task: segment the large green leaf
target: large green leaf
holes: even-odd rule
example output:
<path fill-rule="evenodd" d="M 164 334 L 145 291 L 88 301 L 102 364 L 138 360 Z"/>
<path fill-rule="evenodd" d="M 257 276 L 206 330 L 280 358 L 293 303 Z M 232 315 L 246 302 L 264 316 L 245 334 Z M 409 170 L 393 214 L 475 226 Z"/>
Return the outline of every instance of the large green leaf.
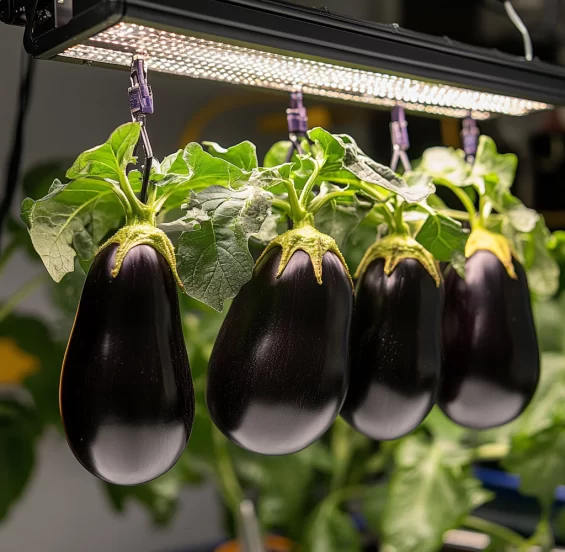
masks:
<path fill-rule="evenodd" d="M 249 178 L 250 174 L 226 159 L 214 156 L 207 152 L 197 143 L 189 143 L 184 149 L 165 159 L 161 165 L 160 170 L 152 176 L 152 180 L 157 188 L 157 198 L 165 196 L 163 209 L 167 211 L 181 206 L 187 199 L 192 191 L 198 191 L 210 186 L 220 186 L 229 187 Z"/>
<path fill-rule="evenodd" d="M 440 549 L 443 535 L 447 530 L 458 527 L 464 517 L 475 508 L 489 499 L 490 495 L 481 488 L 480 482 L 473 478 L 468 465 L 454 465 L 450 458 L 450 452 L 444 452 L 437 443 L 430 443 L 419 435 L 413 435 L 403 440 L 396 451 L 396 469 L 393 473 L 390 483 L 386 506 L 383 513 L 381 537 L 383 549 L 389 552 L 435 552 Z"/>
<path fill-rule="evenodd" d="M 85 260 L 92 258 L 105 238 L 122 224 L 124 214 L 122 206 L 114 190 L 114 184 L 104 180 L 89 178 L 80 178 L 67 184 L 55 181 L 48 195 L 42 199 L 34 201 L 28 197 L 22 204 L 22 218 L 29 228 L 32 243 L 52 278 L 58 282 L 68 273 L 74 271 L 74 260 L 76 256 Z"/>
<path fill-rule="evenodd" d="M 560 271 L 557 263 L 549 251 L 548 246 L 551 236 L 542 218 L 537 223 L 533 231 L 527 234 L 521 234 L 521 238 L 523 242 L 525 259 L 525 266 L 527 273 L 529 288 L 538 298 L 547 298 L 553 296 L 557 291 L 559 287 L 559 281 Z"/>
<path fill-rule="evenodd" d="M 437 214 L 428 216 L 424 224 L 416 236 L 416 240 L 428 250 L 439 261 L 447 262 L 451 260 L 455 251 L 463 251 L 468 235 L 465 231 L 460 223 L 438 212 Z"/>
<path fill-rule="evenodd" d="M 304 523 L 304 518 L 308 513 L 309 491 L 314 475 L 314 465 L 312 461 L 317 451 L 325 450 L 321 444 L 315 442 L 312 454 L 306 450 L 293 455 L 284 457 L 262 456 L 241 451 L 240 449 L 234 450 L 234 465 L 242 481 L 258 494 L 257 511 L 259 518 L 264 526 L 269 529 L 285 529 L 291 538 L 298 538 Z"/>
<path fill-rule="evenodd" d="M 332 200 L 322 207 L 315 217 L 315 224 L 317 229 L 324 233 L 332 236 L 336 241 L 340 248 L 344 245 L 348 238 L 358 225 L 365 217 L 372 207 L 370 203 L 364 202 L 354 196 L 349 198 L 340 199 L 340 201 Z M 320 196 L 322 196 L 342 188 L 325 182 L 320 187 Z"/>
<path fill-rule="evenodd" d="M 435 179 L 447 181 L 456 186 L 467 186 L 466 181 L 469 175 L 471 168 L 465 159 L 465 154 L 462 150 L 442 147 L 432 147 L 425 151 L 420 162 L 417 167 L 416 173 L 424 173 L 429 175 Z"/>
<path fill-rule="evenodd" d="M 225 300 L 235 296 L 243 284 L 251 278 L 254 263 L 248 247 L 248 239 L 250 235 L 258 232 L 269 211 L 271 195 L 257 187 L 249 186 L 236 190 L 213 185 L 202 192 L 192 195 L 187 206 L 186 220 L 197 220 L 200 224 L 200 228 L 182 233 L 179 239 L 177 254 L 177 262 L 179 275 L 187 293 L 217 310 L 221 310 Z"/>
<path fill-rule="evenodd" d="M 514 154 L 499 154 L 493 139 L 482 134 L 479 139 L 478 147 L 471 173 L 469 177 L 469 182 L 474 184 L 482 194 L 485 190 L 485 186 L 494 183 L 498 195 L 510 189 L 514 180 L 517 167 L 517 156 Z"/>
<path fill-rule="evenodd" d="M 67 172 L 66 177 L 72 180 L 87 176 L 118 181 L 123 177 L 127 165 L 135 161 L 133 154 L 140 135 L 140 124 L 132 121 L 117 128 L 105 143 L 82 153 Z"/>
<path fill-rule="evenodd" d="M 5 399 L 0 402 L 0 522 L 6 517 L 14 504 L 22 495 L 31 475 L 35 460 L 35 442 L 39 433 L 33 410 L 13 400 Z"/>
<path fill-rule="evenodd" d="M 430 178 L 423 178 L 413 181 L 412 187 L 401 177 L 389 168 L 374 161 L 364 153 L 350 136 L 344 135 L 334 135 L 318 127 L 309 131 L 309 137 L 316 142 L 315 155 L 322 168 L 319 178 L 330 182 L 345 183 L 365 182 L 395 193 L 410 203 L 417 203 L 423 200 L 435 190 Z"/>
<path fill-rule="evenodd" d="M 510 454 L 502 461 L 505 469 L 520 476 L 520 491 L 527 495 L 536 497 L 542 506 L 549 507 L 554 502 L 555 487 L 565 484 L 565 425 L 554 425 L 532 436 L 520 434 L 513 438 Z"/>
<path fill-rule="evenodd" d="M 256 149 L 255 145 L 248 141 L 245 141 L 226 149 L 214 142 L 204 142 L 204 145 L 208 148 L 208 152 L 215 157 L 221 158 L 229 162 L 239 168 L 245 171 L 250 171 L 253 169 L 258 167 Z"/>
<path fill-rule="evenodd" d="M 59 409 L 59 387 L 60 371 L 64 353 L 65 344 L 54 340 L 51 329 L 42 321 L 34 317 L 11 314 L 0 322 L 0 337 L 12 340 L 19 349 L 36 359 L 38 369 L 24 379 L 23 384 L 31 394 L 34 402 L 38 420 L 40 420 L 41 424 L 59 426 L 60 422 Z M 4 358 L 1 362 L 8 362 Z"/>
<path fill-rule="evenodd" d="M 304 546 L 303 548 L 304 552 L 359 552 L 363 549 L 360 534 L 355 526 L 351 515 L 342 511 L 332 502 L 329 500 L 321 503 L 319 507 L 314 510 L 307 522 Z"/>

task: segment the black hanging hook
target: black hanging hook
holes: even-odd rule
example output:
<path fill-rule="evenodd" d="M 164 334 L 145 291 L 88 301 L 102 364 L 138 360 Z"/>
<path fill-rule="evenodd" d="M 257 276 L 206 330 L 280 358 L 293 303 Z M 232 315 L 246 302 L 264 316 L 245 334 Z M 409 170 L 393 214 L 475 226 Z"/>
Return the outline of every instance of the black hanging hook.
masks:
<path fill-rule="evenodd" d="M 141 141 L 144 149 L 145 161 L 141 193 L 140 196 L 142 202 L 146 202 L 148 192 L 150 173 L 154 156 L 147 132 L 147 115 L 153 114 L 154 110 L 153 95 L 152 89 L 147 80 L 147 69 L 143 56 L 137 54 L 133 56 L 130 72 L 130 76 L 131 86 L 128 90 L 131 115 L 133 120 L 141 123 Z"/>
<path fill-rule="evenodd" d="M 405 172 L 411 171 L 411 164 L 406 153 L 410 146 L 408 131 L 408 124 L 406 120 L 405 111 L 403 105 L 397 104 L 392 108 L 391 115 L 390 131 L 393 150 L 390 167 L 395 172 L 400 160 Z"/>

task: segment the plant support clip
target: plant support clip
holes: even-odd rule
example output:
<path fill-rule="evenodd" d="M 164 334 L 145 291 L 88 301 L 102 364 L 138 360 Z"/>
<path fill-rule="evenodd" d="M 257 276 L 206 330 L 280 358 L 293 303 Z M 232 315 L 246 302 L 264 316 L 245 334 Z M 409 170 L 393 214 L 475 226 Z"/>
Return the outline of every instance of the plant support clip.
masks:
<path fill-rule="evenodd" d="M 131 115 L 133 120 L 141 123 L 141 140 L 143 145 L 145 160 L 142 187 L 140 197 L 142 202 L 146 203 L 147 197 L 150 173 L 154 156 L 147 132 L 146 123 L 146 116 L 154 113 L 153 93 L 151 87 L 147 81 L 147 69 L 143 56 L 137 54 L 133 56 L 130 72 L 130 77 L 131 85 L 128 90 Z"/>
<path fill-rule="evenodd" d="M 461 134 L 463 144 L 463 148 L 466 156 L 466 160 L 470 163 L 474 161 L 477 151 L 478 143 L 480 132 L 476 122 L 471 115 L 463 119 Z"/>
<path fill-rule="evenodd" d="M 408 131 L 408 125 L 406 120 L 404 108 L 400 104 L 392 107 L 390 129 L 393 152 L 390 164 L 390 168 L 395 172 L 397 168 L 400 160 L 405 172 L 411 170 L 411 164 L 406 153 L 410 146 Z"/>
<path fill-rule="evenodd" d="M 290 101 L 290 107 L 286 110 L 289 136 L 289 138 L 292 144 L 287 155 L 287 163 L 292 157 L 294 150 L 299 154 L 304 154 L 303 150 L 300 144 L 300 138 L 305 138 L 308 128 L 308 118 L 307 111 L 303 104 L 303 95 L 301 89 L 296 89 L 291 92 Z"/>

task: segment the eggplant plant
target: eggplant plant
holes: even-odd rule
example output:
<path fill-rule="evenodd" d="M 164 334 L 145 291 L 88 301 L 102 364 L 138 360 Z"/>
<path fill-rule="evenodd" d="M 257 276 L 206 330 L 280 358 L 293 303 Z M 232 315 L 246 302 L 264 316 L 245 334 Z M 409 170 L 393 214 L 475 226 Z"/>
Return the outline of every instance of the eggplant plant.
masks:
<path fill-rule="evenodd" d="M 247 141 L 226 149 L 214 143 L 191 144 L 152 166 L 146 203 L 139 200 L 142 176 L 133 153 L 139 138 L 139 123 L 119 127 L 103 145 L 81 154 L 66 173 L 66 182 L 56 179 L 46 196 L 23 201 L 22 212 L 31 243 L 59 288 L 48 284 L 72 331 L 66 348 L 46 325 L 11 312 L 26 290 L 0 308 L 0 341 L 18 367 L 8 379 L 27 387 L 35 406 L 9 398 L 1 402 L 0 439 L 5 439 L 5 474 L 17 464 L 17 474 L 0 504 L 0 515 L 21 495 L 32 469 L 34 445 L 45 427 L 58 424 L 57 389 L 61 361 L 60 410 L 67 439 L 79 462 L 104 481 L 112 505 L 121 511 L 132 498 L 144 504 L 160 524 L 172 518 L 180 488 L 213 478 L 232 521 L 243 498 L 253 496 L 264 529 L 284 533 L 308 551 L 356 551 L 379 542 L 383 550 L 431 552 L 440 549 L 445 531 L 464 525 L 490 534 L 493 550 L 524 550 L 536 543 L 548 550 L 554 490 L 562 477 L 560 383 L 565 374 L 561 340 L 543 355 L 538 393 L 539 360 L 529 298 L 547 299 L 558 291 L 560 235 L 550 236 L 541 217 L 510 194 L 517 157 L 498 153 L 492 139 L 482 136 L 474 163 L 467 162 L 459 149 L 430 148 L 411 172 L 399 175 L 369 158 L 350 137 L 312 128 L 303 152 L 287 159 L 290 143 L 274 144 L 260 167 L 254 146 Z M 473 473 L 473 462 L 494 461 L 522 476 L 522 493 L 537 497 L 543 510 L 538 529 L 531 539 L 471 515 L 475 508 L 493 499 Z M 13 239 L 1 260 L 29 242 L 16 224 L 11 226 Z M 448 208 L 435 189 L 448 189 L 464 210 Z M 249 250 L 250 237 L 263 251 L 256 264 Z M 363 525 L 355 524 L 350 505 L 361 506 Z M 438 262 L 451 263 L 444 281 Z M 226 316 L 217 312 L 233 297 Z"/>

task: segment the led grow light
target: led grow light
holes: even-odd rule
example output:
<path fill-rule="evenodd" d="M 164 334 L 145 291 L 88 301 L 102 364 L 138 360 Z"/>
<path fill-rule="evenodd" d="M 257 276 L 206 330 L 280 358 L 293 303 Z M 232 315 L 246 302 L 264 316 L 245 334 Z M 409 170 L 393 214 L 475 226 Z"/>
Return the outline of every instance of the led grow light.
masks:
<path fill-rule="evenodd" d="M 266 88 L 290 91 L 300 84 L 306 93 L 343 100 L 383 106 L 392 106 L 401 101 L 407 109 L 456 117 L 466 117 L 471 110 L 476 118 L 486 118 L 491 113 L 514 115 L 524 115 L 530 112 L 548 109 L 548 104 L 401 77 L 340 66 L 237 46 L 168 32 L 131 23 L 123 22 L 90 38 L 86 43 L 75 46 L 61 53 L 61 56 L 107 64 L 130 66 L 132 53 L 144 52 L 152 70 L 195 78 L 201 78 Z"/>
<path fill-rule="evenodd" d="M 25 37 L 26 50 L 37 57 L 113 66 L 129 66 L 132 53 L 144 53 L 152 70 L 193 78 L 202 78 L 285 91 L 300 85 L 305 93 L 369 105 L 392 106 L 401 101 L 408 110 L 461 117 L 472 113 L 476 118 L 486 118 L 491 114 L 523 115 L 565 104 L 565 69 L 534 60 L 530 62 L 495 51 L 467 46 L 445 39 L 407 31 L 397 26 L 388 26 L 350 19 L 321 10 L 300 7 L 277 0 L 147 0 L 38 0 L 37 16 Z"/>

